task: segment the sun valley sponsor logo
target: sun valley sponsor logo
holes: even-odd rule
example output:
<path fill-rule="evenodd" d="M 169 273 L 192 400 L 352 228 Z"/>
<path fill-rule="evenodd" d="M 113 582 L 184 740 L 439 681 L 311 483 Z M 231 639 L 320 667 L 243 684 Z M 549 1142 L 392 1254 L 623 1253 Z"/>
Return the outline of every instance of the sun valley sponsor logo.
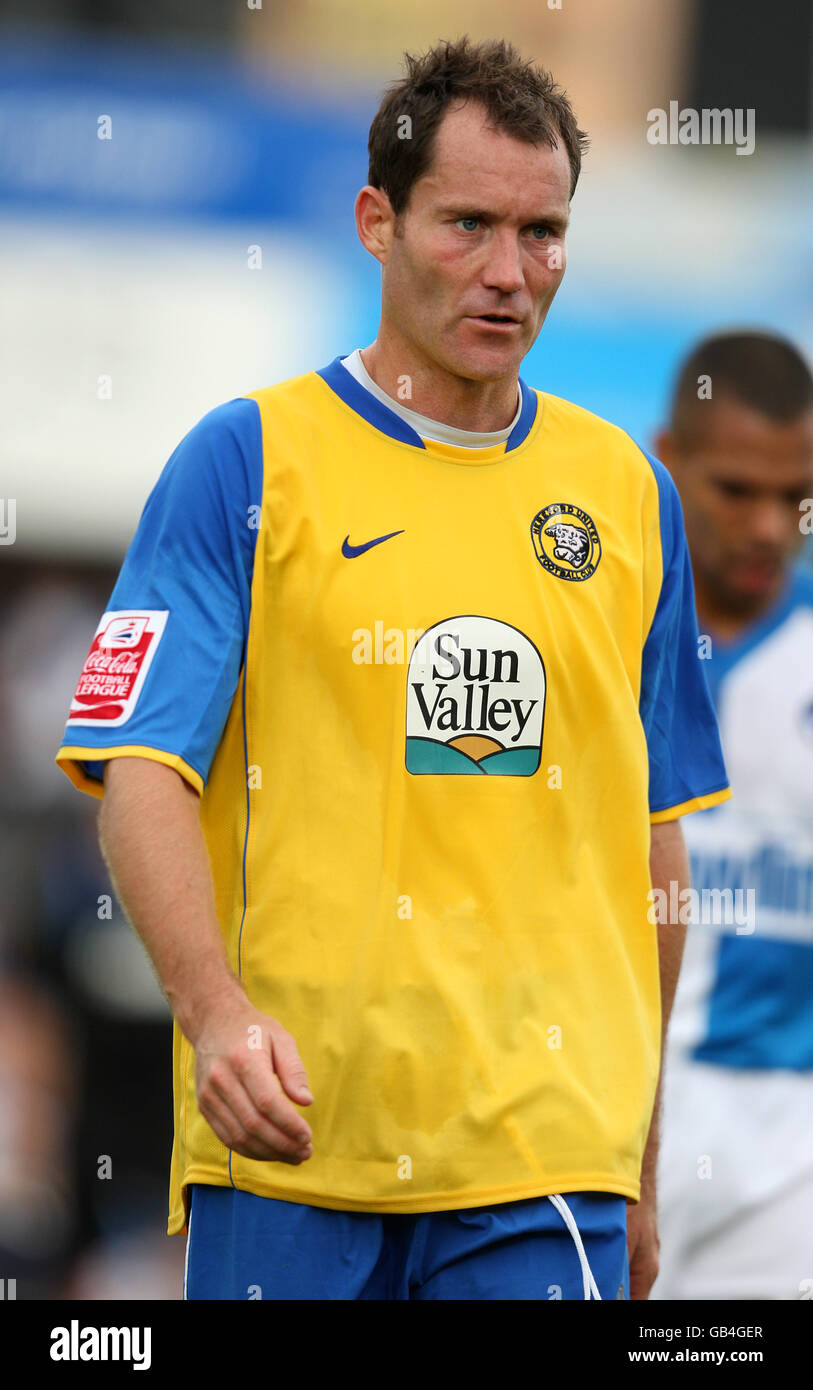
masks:
<path fill-rule="evenodd" d="M 526 776 L 534 774 L 540 765 L 546 686 L 543 660 L 533 643 L 518 629 L 499 620 L 478 615 L 463 615 L 443 620 L 428 629 L 413 648 L 407 671 L 406 769 L 413 774 L 485 774 Z"/>
<path fill-rule="evenodd" d="M 69 725 L 102 724 L 109 726 L 120 726 L 131 716 L 139 693 L 165 627 L 169 611 L 131 610 L 105 613 L 102 618 L 92 643 L 72 701 L 68 721 Z"/>

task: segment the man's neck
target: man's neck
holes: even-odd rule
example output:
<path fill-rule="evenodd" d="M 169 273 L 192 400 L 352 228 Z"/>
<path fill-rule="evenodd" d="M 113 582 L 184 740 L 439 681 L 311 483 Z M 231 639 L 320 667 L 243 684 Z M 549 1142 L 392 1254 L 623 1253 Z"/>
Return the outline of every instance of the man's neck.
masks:
<path fill-rule="evenodd" d="M 785 572 L 780 586 L 757 605 L 747 610 L 734 610 L 721 602 L 704 587 L 701 577 L 695 576 L 695 592 L 698 623 L 700 634 L 707 634 L 726 642 L 736 642 L 775 605 L 788 582 L 788 576 Z"/>
<path fill-rule="evenodd" d="M 401 346 L 379 336 L 373 344 L 360 352 L 362 363 L 374 382 L 392 398 L 400 400 L 415 412 L 459 429 L 480 432 L 492 432 L 507 428 L 517 412 L 518 376 L 492 381 L 477 381 L 461 378 Z"/>
<path fill-rule="evenodd" d="M 388 395 L 370 376 L 362 362 L 360 350 L 356 350 L 341 359 L 344 367 L 362 386 L 409 425 L 424 442 L 429 440 L 463 449 L 491 449 L 501 444 L 506 445 L 521 416 L 522 400 L 518 389 L 516 412 L 508 426 L 502 430 L 490 432 L 475 432 L 459 429 L 421 414 L 406 406 L 403 400 Z"/>

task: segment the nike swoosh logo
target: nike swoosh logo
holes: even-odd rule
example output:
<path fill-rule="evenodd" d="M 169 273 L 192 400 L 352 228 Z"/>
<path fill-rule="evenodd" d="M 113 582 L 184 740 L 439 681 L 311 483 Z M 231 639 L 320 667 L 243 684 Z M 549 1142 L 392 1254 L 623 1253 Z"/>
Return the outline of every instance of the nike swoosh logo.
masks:
<path fill-rule="evenodd" d="M 345 558 L 355 558 L 368 550 L 397 535 L 403 533 L 403 527 L 402 530 L 390 533 L 379 537 L 357 546 L 351 544 L 349 540 L 349 534 L 345 538 L 342 544 L 342 553 Z"/>

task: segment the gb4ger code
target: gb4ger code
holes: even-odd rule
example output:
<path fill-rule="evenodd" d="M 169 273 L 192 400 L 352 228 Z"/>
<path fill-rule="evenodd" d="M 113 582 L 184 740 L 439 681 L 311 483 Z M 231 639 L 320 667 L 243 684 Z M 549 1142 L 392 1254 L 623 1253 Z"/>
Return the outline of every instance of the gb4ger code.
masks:
<path fill-rule="evenodd" d="M 728 1338 L 761 1338 L 763 1334 L 763 1328 L 755 1326 L 726 1326 L 703 1328 L 696 1326 L 689 1326 L 685 1328 L 655 1327 L 642 1327 L 638 1329 L 641 1337 L 650 1338 L 662 1338 L 668 1340 L 679 1338 L 708 1337 L 721 1339 Z"/>

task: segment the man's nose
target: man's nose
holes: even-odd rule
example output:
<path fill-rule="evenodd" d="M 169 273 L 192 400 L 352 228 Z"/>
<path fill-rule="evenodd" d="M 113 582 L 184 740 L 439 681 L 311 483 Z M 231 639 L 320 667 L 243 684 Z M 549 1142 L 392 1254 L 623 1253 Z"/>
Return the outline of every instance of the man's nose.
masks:
<path fill-rule="evenodd" d="M 504 293 L 513 293 L 524 287 L 524 276 L 521 266 L 520 249 L 515 236 L 509 232 L 496 234 L 490 243 L 488 259 L 484 274 L 484 280 L 487 285 L 500 289 Z"/>
<path fill-rule="evenodd" d="M 779 498 L 775 499 L 763 499 L 757 504 L 752 518 L 751 531 L 752 540 L 776 547 L 783 547 L 792 537 L 795 527 L 796 516 Z"/>

